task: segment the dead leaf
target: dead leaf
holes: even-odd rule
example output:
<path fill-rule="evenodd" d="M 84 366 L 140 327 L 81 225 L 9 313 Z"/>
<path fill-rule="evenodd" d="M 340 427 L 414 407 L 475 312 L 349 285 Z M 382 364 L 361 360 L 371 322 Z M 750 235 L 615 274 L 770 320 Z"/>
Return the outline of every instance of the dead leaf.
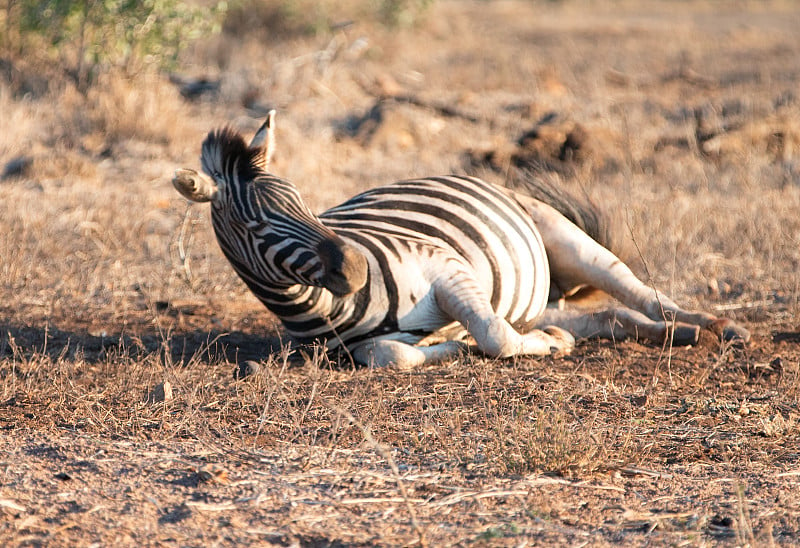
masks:
<path fill-rule="evenodd" d="M 216 483 L 226 485 L 230 483 L 230 479 L 228 477 L 227 471 L 221 467 L 213 464 L 207 464 L 195 470 L 201 482 L 212 483 Z"/>
<path fill-rule="evenodd" d="M 157 385 L 150 391 L 146 398 L 146 403 L 160 403 L 170 401 L 173 399 L 173 392 L 171 384 L 169 381 L 165 381 Z"/>

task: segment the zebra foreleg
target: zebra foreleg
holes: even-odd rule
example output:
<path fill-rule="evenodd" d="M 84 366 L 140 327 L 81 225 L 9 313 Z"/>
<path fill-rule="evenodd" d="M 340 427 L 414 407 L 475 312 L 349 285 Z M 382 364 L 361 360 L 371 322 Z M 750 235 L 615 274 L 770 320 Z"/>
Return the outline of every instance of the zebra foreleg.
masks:
<path fill-rule="evenodd" d="M 724 340 L 735 340 L 748 341 L 750 336 L 748 331 L 731 320 L 717 317 L 705 312 L 686 311 L 665 295 L 641 282 L 625 263 L 610 251 L 602 246 L 553 208 L 534 199 L 518 196 L 518 200 L 531 215 L 539 230 L 547 252 L 553 282 L 564 291 L 586 285 L 602 290 L 632 309 L 641 313 L 651 320 L 658 322 L 668 320 L 697 326 L 711 330 Z"/>
<path fill-rule="evenodd" d="M 478 285 L 467 274 L 461 273 L 443 279 L 435 287 L 436 301 L 440 309 L 451 318 L 459 322 L 473 337 L 479 350 L 488 356 L 502 358 L 517 355 L 532 355 L 539 356 L 570 353 L 574 347 L 575 341 L 571 334 L 557 326 L 551 326 L 520 334 L 505 319 L 494 312 L 488 299 Z"/>
<path fill-rule="evenodd" d="M 352 349 L 351 352 L 355 361 L 373 367 L 395 366 L 402 369 L 411 368 L 425 364 L 455 358 L 467 349 L 467 345 L 459 341 L 449 341 L 428 346 L 416 346 L 399 341 L 383 339 L 381 340 L 369 341 Z"/>

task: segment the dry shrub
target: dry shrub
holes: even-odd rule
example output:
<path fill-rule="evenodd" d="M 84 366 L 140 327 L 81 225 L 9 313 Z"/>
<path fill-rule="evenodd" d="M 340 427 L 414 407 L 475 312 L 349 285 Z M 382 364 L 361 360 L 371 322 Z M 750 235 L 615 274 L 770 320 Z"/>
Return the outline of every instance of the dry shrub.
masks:
<path fill-rule="evenodd" d="M 77 93 L 66 93 L 62 100 L 66 106 L 65 113 L 72 113 L 65 121 L 67 131 L 76 131 L 81 138 L 97 139 L 101 135 L 107 146 L 129 139 L 136 139 L 164 145 L 183 141 L 190 137 L 182 129 L 186 127 L 184 121 L 189 115 L 176 88 L 161 74 L 145 72 L 130 78 L 116 72 L 110 72 L 101 76 L 85 97 Z M 89 149 L 96 148 L 89 144 Z"/>
<path fill-rule="evenodd" d="M 229 35 L 239 37 L 251 35 L 273 41 L 328 33 L 339 28 L 346 27 L 355 22 L 368 25 L 377 22 L 393 27 L 400 26 L 406 27 L 417 24 L 434 0 L 348 0 L 344 1 L 326 0 L 321 1 L 301 0 L 281 0 L 274 2 L 262 2 L 251 0 L 243 0 L 233 4 L 227 13 L 222 29 Z"/>
<path fill-rule="evenodd" d="M 19 100 L 15 99 L 9 87 L 0 83 L 0 110 L 3 114 L 0 118 L 0 134 L 4 138 L 0 142 L 0 161 L 7 160 L 16 155 L 28 152 L 32 144 L 43 137 L 44 132 L 40 125 L 41 121 L 45 114 L 43 106 L 31 100 Z"/>
<path fill-rule="evenodd" d="M 0 121 L 0 132 L 5 136 L 0 146 L 0 160 L 6 160 L 23 154 L 33 159 L 32 178 L 37 181 L 70 178 L 93 180 L 97 175 L 97 164 L 114 153 L 116 146 L 132 141 L 142 142 L 155 149 L 152 155 L 162 155 L 164 150 L 184 151 L 186 143 L 197 139 L 198 134 L 186 120 L 191 118 L 177 91 L 164 76 L 148 71 L 130 79 L 119 72 L 110 72 L 101 76 L 96 85 L 83 95 L 70 83 L 48 94 L 44 99 L 15 101 L 7 88 L 0 86 L 0 105 L 7 114 Z"/>
<path fill-rule="evenodd" d="M 281 0 L 277 2 L 264 2 L 249 0 L 244 0 L 233 5 L 228 11 L 223 27 L 224 32 L 232 36 L 254 35 L 271 40 L 293 38 L 328 32 L 334 25 L 364 14 L 368 3 L 358 0 L 351 0 L 344 2 L 338 2 L 331 0 L 318 1 L 302 0 Z"/>

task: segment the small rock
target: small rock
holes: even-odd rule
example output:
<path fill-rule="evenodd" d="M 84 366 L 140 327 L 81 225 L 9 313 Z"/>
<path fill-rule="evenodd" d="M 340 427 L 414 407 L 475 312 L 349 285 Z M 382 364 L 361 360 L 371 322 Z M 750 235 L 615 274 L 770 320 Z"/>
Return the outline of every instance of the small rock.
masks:
<path fill-rule="evenodd" d="M 742 403 L 738 410 L 739 415 L 742 416 L 746 416 L 750 414 L 750 410 L 748 406 L 744 403 Z"/>
<path fill-rule="evenodd" d="M 21 177 L 26 175 L 33 163 L 33 158 L 29 156 L 20 156 L 11 160 L 5 164 L 0 180 L 4 180 L 16 177 Z"/>
<path fill-rule="evenodd" d="M 241 380 L 257 373 L 260 371 L 261 365 L 257 362 L 252 360 L 248 360 L 237 364 L 237 365 L 233 372 L 233 376 L 235 380 Z"/>

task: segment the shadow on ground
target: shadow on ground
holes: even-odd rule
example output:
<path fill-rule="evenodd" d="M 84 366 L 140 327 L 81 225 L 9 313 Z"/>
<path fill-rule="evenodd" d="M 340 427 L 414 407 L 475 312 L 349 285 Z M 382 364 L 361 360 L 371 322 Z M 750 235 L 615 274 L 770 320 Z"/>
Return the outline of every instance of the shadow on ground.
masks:
<path fill-rule="evenodd" d="M 225 361 L 237 363 L 249 360 L 262 361 L 282 349 L 282 339 L 274 334 L 262 335 L 238 331 L 225 332 L 196 330 L 183 333 L 162 334 L 156 329 L 130 335 L 123 332 L 94 334 L 51 326 L 29 326 L 0 321 L 0 359 L 16 356 L 23 359 L 30 359 L 37 356 L 45 356 L 53 360 L 80 358 L 91 363 L 103 361 L 122 355 L 137 359 L 155 353 L 163 353 L 165 359 L 178 366 L 185 366 L 192 360 L 215 362 Z"/>

